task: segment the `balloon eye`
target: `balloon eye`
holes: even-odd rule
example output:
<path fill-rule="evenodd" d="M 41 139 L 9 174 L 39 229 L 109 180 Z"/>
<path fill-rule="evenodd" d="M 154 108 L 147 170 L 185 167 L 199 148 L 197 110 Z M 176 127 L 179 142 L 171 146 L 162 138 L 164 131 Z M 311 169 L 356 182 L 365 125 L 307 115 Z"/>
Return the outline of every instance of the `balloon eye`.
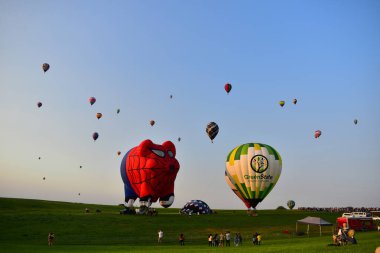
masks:
<path fill-rule="evenodd" d="M 164 152 L 160 150 L 152 149 L 151 151 L 156 154 L 156 155 L 160 157 L 164 157 L 165 155 L 165 153 Z"/>
<path fill-rule="evenodd" d="M 168 153 L 169 157 L 173 158 L 174 156 L 173 152 L 172 151 L 168 151 Z"/>

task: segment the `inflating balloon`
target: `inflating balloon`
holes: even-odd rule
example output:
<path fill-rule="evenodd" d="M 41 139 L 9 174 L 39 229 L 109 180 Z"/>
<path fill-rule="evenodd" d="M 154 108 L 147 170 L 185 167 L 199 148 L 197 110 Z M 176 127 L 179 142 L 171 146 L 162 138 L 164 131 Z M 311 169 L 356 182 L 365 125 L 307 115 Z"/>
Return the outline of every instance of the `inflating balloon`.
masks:
<path fill-rule="evenodd" d="M 95 142 L 98 138 L 99 136 L 99 134 L 97 132 L 94 132 L 92 136 Z"/>
<path fill-rule="evenodd" d="M 48 71 L 50 67 L 51 66 L 47 63 L 43 63 L 42 66 L 42 70 L 43 68 L 44 73 Z"/>
<path fill-rule="evenodd" d="M 322 132 L 320 130 L 316 130 L 314 134 L 315 139 L 316 138 L 319 138 L 321 136 Z"/>
<path fill-rule="evenodd" d="M 295 205 L 295 201 L 291 200 L 290 199 L 287 203 L 287 206 L 290 207 L 288 208 L 292 210 L 293 209 Z"/>
<path fill-rule="evenodd" d="M 181 214 L 185 214 L 189 215 L 196 214 L 212 214 L 213 212 L 205 202 L 201 200 L 192 200 L 188 202 L 187 202 L 184 206 L 180 211 Z"/>
<path fill-rule="evenodd" d="M 37 103 L 38 108 L 40 108 L 42 105 L 42 103 L 40 102 Z"/>
<path fill-rule="evenodd" d="M 96 102 L 96 98 L 95 97 L 91 97 L 87 100 L 90 102 L 91 106 Z"/>
<path fill-rule="evenodd" d="M 150 140 L 145 140 L 137 146 L 128 151 L 122 160 L 120 169 L 122 179 L 124 183 L 125 200 L 127 208 L 133 208 L 133 203 L 139 197 L 141 206 L 149 207 L 151 203 L 159 200 L 161 206 L 166 207 L 171 206 L 174 200 L 174 183 L 180 166 L 176 158 L 176 149 L 174 144 L 168 140 L 161 145 L 155 144 Z"/>
<path fill-rule="evenodd" d="M 98 120 L 102 117 L 102 113 L 98 113 L 97 112 L 96 117 Z"/>
<path fill-rule="evenodd" d="M 206 132 L 211 140 L 212 144 L 213 142 L 213 140 L 217 135 L 219 131 L 219 129 L 218 125 L 214 122 L 211 122 L 207 124 L 206 128 Z"/>
<path fill-rule="evenodd" d="M 279 101 L 279 104 L 282 108 L 285 104 L 285 101 L 281 100 L 283 101 Z"/>
<path fill-rule="evenodd" d="M 150 124 L 152 127 L 155 123 L 155 121 L 154 120 L 150 120 Z"/>
<path fill-rule="evenodd" d="M 259 143 L 248 143 L 236 147 L 228 154 L 226 162 L 225 179 L 232 190 L 244 203 L 249 208 L 254 208 L 268 195 L 275 185 L 280 177 L 282 166 L 282 160 L 279 154 L 275 149 L 268 145 Z"/>
<path fill-rule="evenodd" d="M 227 93 L 227 94 L 231 91 L 232 87 L 233 86 L 229 83 L 226 83 L 224 87 L 224 88 Z"/>

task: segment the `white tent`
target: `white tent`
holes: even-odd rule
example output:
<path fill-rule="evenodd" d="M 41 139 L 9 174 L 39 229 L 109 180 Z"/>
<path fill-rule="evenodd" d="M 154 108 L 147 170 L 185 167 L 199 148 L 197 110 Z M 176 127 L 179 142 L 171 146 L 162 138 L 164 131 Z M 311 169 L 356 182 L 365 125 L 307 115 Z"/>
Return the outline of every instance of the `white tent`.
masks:
<path fill-rule="evenodd" d="M 319 217 L 311 217 L 309 216 L 305 218 L 296 222 L 296 232 L 298 232 L 298 223 L 308 224 L 307 231 L 308 236 L 309 234 L 309 226 L 311 225 L 315 225 L 319 226 L 320 230 L 320 236 L 322 235 L 322 231 L 321 227 L 324 226 L 332 226 L 332 224 L 327 221 L 324 220 Z"/>

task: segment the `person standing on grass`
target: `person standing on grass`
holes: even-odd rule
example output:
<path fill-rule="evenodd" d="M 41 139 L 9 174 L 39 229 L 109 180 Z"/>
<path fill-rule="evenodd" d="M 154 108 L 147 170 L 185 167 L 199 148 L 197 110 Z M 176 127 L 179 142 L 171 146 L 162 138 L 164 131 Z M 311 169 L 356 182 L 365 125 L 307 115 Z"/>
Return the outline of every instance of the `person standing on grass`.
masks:
<path fill-rule="evenodd" d="M 234 243 L 236 247 L 239 246 L 239 241 L 240 241 L 238 233 L 235 233 L 234 242 Z"/>
<path fill-rule="evenodd" d="M 208 245 L 212 247 L 213 245 L 212 246 L 213 242 L 213 238 L 212 234 L 209 234 L 208 239 Z"/>
<path fill-rule="evenodd" d="M 180 234 L 179 238 L 179 242 L 180 246 L 184 246 L 184 241 L 185 239 L 183 234 Z"/>
<path fill-rule="evenodd" d="M 230 247 L 228 246 L 230 246 L 231 235 L 229 231 L 227 231 L 225 235 L 226 242 L 226 246 Z"/>
<path fill-rule="evenodd" d="M 48 246 L 52 246 L 54 242 L 54 238 L 55 236 L 53 232 L 49 232 L 48 237 Z"/>
<path fill-rule="evenodd" d="M 162 230 L 161 228 L 158 232 L 158 243 L 162 243 L 164 235 L 163 231 Z"/>

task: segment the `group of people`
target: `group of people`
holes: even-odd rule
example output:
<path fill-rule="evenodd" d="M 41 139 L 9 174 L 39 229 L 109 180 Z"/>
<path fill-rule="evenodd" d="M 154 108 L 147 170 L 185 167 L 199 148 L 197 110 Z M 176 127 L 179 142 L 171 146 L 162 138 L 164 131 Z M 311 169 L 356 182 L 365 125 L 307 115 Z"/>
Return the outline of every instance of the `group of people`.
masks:
<path fill-rule="evenodd" d="M 357 241 L 355 237 L 355 230 L 351 229 L 347 229 L 345 225 L 343 228 L 339 229 L 337 234 L 333 234 L 333 245 L 337 246 L 346 245 L 349 243 L 353 244 L 357 244 Z"/>
<path fill-rule="evenodd" d="M 231 239 L 231 235 L 229 231 L 225 232 L 227 233 L 223 233 L 223 232 L 219 234 L 215 233 L 214 235 L 210 234 L 208 236 L 208 245 L 211 247 L 219 247 L 230 246 Z"/>

